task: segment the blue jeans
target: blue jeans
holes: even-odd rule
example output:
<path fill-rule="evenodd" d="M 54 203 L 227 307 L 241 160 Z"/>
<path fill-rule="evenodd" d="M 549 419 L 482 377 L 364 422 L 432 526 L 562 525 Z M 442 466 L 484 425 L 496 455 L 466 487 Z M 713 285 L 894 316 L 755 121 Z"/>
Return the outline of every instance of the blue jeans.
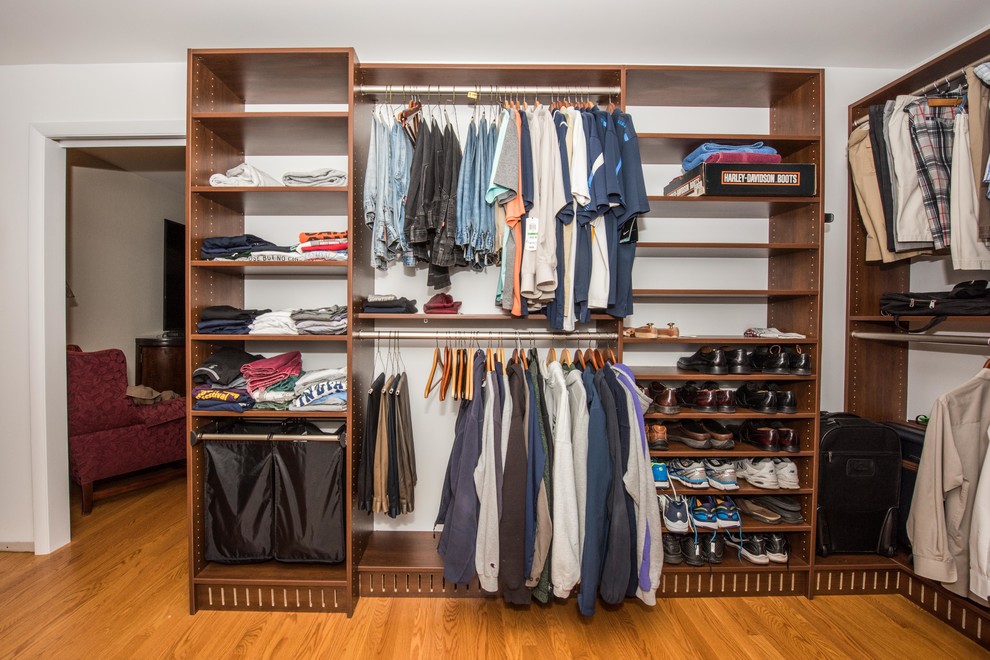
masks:
<path fill-rule="evenodd" d="M 723 145 L 715 143 L 704 143 L 683 159 L 682 166 L 685 172 L 690 170 L 704 162 L 705 157 L 712 154 L 720 152 L 734 152 L 768 154 L 776 154 L 777 152 L 774 148 L 765 146 L 763 142 L 757 142 L 749 145 Z"/>

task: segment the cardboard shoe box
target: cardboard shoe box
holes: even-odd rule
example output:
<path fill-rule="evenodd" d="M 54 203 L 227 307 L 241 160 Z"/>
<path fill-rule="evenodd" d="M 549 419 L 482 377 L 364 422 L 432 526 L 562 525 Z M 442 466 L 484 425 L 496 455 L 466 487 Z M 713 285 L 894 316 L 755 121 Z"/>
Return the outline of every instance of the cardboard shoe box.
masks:
<path fill-rule="evenodd" d="M 816 164 L 787 164 L 703 163 L 670 182 L 664 189 L 664 196 L 814 196 L 816 192 Z"/>

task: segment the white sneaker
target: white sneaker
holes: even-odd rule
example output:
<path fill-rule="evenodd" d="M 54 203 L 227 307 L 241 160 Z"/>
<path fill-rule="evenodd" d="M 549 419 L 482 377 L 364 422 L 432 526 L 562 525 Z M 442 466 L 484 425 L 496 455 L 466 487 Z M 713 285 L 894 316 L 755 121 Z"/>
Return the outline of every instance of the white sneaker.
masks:
<path fill-rule="evenodd" d="M 689 531 L 689 519 L 687 503 L 683 496 L 675 496 L 661 495 L 658 496 L 664 524 L 668 532 L 685 533 Z"/>
<path fill-rule="evenodd" d="M 745 479 L 750 485 L 761 488 L 768 489 L 779 489 L 780 487 L 777 474 L 773 460 L 769 458 L 746 458 L 736 462 L 736 474 L 737 478 Z"/>
<path fill-rule="evenodd" d="M 787 458 L 774 458 L 773 461 L 779 487 L 783 489 L 800 489 L 798 470 L 797 467 L 791 459 Z"/>

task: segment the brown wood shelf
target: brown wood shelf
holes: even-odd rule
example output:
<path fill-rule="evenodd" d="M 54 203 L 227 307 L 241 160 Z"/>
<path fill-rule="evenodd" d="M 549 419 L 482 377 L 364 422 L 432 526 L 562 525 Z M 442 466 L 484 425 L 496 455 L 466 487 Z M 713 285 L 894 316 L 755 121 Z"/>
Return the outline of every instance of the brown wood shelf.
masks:
<path fill-rule="evenodd" d="M 800 375 L 766 374 L 759 372 L 754 372 L 750 374 L 733 374 L 715 375 L 705 374 L 695 371 L 682 370 L 674 366 L 666 367 L 648 367 L 634 366 L 630 369 L 637 380 L 657 380 L 680 381 L 696 380 L 733 381 L 813 381 L 817 379 L 817 375 Z"/>
<path fill-rule="evenodd" d="M 626 70 L 626 95 L 625 102 L 627 106 L 722 107 L 771 107 L 806 85 L 819 79 L 821 71 L 817 69 L 732 67 L 704 67 L 629 65 Z"/>
<path fill-rule="evenodd" d="M 821 138 L 815 135 L 784 136 L 764 134 L 688 134 L 666 133 L 640 133 L 638 136 L 643 164 L 680 164 L 686 156 L 705 143 L 711 142 L 728 145 L 744 145 L 761 142 L 776 149 L 779 154 L 785 158 L 797 152 L 819 143 Z"/>
<path fill-rule="evenodd" d="M 427 314 L 423 313 L 407 314 L 385 314 L 362 312 L 354 314 L 355 319 L 370 320 L 391 320 L 398 321 L 411 320 L 428 321 L 432 320 L 456 322 L 483 321 L 510 321 L 514 323 L 525 322 L 536 322 L 547 323 L 547 317 L 542 314 L 532 314 L 527 317 L 515 317 L 507 313 L 481 314 Z M 591 314 L 591 321 L 605 321 L 616 322 L 620 320 L 607 314 Z"/>
<path fill-rule="evenodd" d="M 236 335 L 206 334 L 191 334 L 190 339 L 196 341 L 250 341 L 254 342 L 265 341 L 288 342 L 346 342 L 349 335 L 314 335 L 310 334 L 290 335 L 266 335 L 258 334 Z"/>
<path fill-rule="evenodd" d="M 736 419 L 740 420 L 749 419 L 768 419 L 775 420 L 810 419 L 819 417 L 819 413 L 815 412 L 783 413 L 775 413 L 771 414 L 755 412 L 744 408 L 739 408 L 736 413 L 703 413 L 688 411 L 676 415 L 650 414 L 643 416 L 647 419 L 667 420 L 674 419 L 722 419 L 729 420 Z"/>
<path fill-rule="evenodd" d="M 255 410 L 251 409 L 243 412 L 191 410 L 191 416 L 199 418 L 228 417 L 263 418 L 311 418 L 334 419 L 345 419 L 348 415 L 347 411 L 304 411 L 272 410 Z"/>
<path fill-rule="evenodd" d="M 866 570 L 889 568 L 911 568 L 906 556 L 902 553 L 893 557 L 887 557 L 875 554 L 865 553 L 855 554 L 835 554 L 827 557 L 815 556 L 814 563 L 816 569 Z"/>
<path fill-rule="evenodd" d="M 737 336 L 713 335 L 684 335 L 674 338 L 661 338 L 657 339 L 647 338 L 623 337 L 623 344 L 679 344 L 704 345 L 708 344 L 717 345 L 738 344 L 742 345 L 763 344 L 769 345 L 780 344 L 790 344 L 813 345 L 818 344 L 818 338 L 791 339 L 769 338 L 758 338 Z"/>
<path fill-rule="evenodd" d="M 816 290 L 804 289 L 727 289 L 723 290 L 711 289 L 633 289 L 632 294 L 634 298 L 700 297 L 741 298 L 774 298 L 795 297 L 816 296 L 820 293 Z"/>
<path fill-rule="evenodd" d="M 784 533 L 801 532 L 806 532 L 811 530 L 811 525 L 807 523 L 792 524 L 784 523 L 771 524 L 763 523 L 745 514 L 741 514 L 741 530 L 738 528 L 727 530 L 734 535 L 738 534 L 740 531 L 745 534 L 753 532 L 773 532 L 775 531 Z M 715 530 L 700 528 L 698 530 L 699 534 L 707 533 Z M 730 550 L 727 546 L 726 553 L 728 556 Z M 669 533 L 664 526 L 663 533 Z M 726 530 L 719 529 L 720 534 Z M 747 562 L 746 565 L 756 566 Z"/>
<path fill-rule="evenodd" d="M 819 197 L 763 197 L 727 196 L 676 197 L 659 195 L 648 197 L 651 210 L 645 217 L 660 218 L 764 218 L 801 207 L 821 204 Z"/>
<path fill-rule="evenodd" d="M 351 48 L 296 48 L 292 49 L 209 49 L 197 50 L 191 54 L 191 61 L 201 63 L 245 104 L 346 104 L 350 102 L 349 87 Z M 190 108 L 195 112 L 198 98 L 191 98 Z"/>
<path fill-rule="evenodd" d="M 653 450 L 649 451 L 650 457 L 667 459 L 678 458 L 708 458 L 727 457 L 734 459 L 753 457 L 784 458 L 806 458 L 815 456 L 815 451 L 804 450 L 799 452 L 767 451 L 761 450 L 747 444 L 737 441 L 732 449 L 725 450 L 713 449 L 692 449 L 682 443 L 674 441 L 669 441 L 671 449 L 663 451 Z"/>
<path fill-rule="evenodd" d="M 807 572 L 810 568 L 809 564 L 799 557 L 791 556 L 789 563 L 771 563 L 767 565 L 754 564 L 736 556 L 736 550 L 727 546 L 724 551 L 723 561 L 719 564 L 705 564 L 701 566 L 691 566 L 685 563 L 677 564 L 663 564 L 662 574 L 707 574 L 710 570 L 714 573 L 727 573 L 774 572 L 778 571 L 789 572 Z"/>
<path fill-rule="evenodd" d="M 348 272 L 348 261 L 333 261 L 319 260 L 297 261 L 251 261 L 246 259 L 231 261 L 201 260 L 193 260 L 188 264 L 193 268 L 213 269 L 233 275 L 254 275 L 294 277 L 303 276 L 325 276 L 346 277 Z"/>
<path fill-rule="evenodd" d="M 437 85 L 439 80 L 444 85 L 476 87 L 484 100 L 488 97 L 487 88 L 494 87 L 556 86 L 561 87 L 619 86 L 621 66 L 608 65 L 478 64 L 426 63 L 360 63 L 358 67 L 358 84 L 379 85 L 393 85 L 397 101 L 403 85 Z"/>
<path fill-rule="evenodd" d="M 738 490 L 721 490 L 709 487 L 703 489 L 690 487 L 675 482 L 674 487 L 679 495 L 693 495 L 704 496 L 711 495 L 737 497 L 741 496 L 782 495 L 802 496 L 812 494 L 813 488 L 787 489 L 763 489 L 749 485 L 744 481 L 740 481 Z M 656 487 L 658 494 L 673 494 L 673 489 L 669 487 Z"/>
<path fill-rule="evenodd" d="M 439 534 L 435 535 L 431 532 L 387 531 L 374 531 L 371 536 L 359 565 L 359 572 L 391 571 L 442 570 L 443 562 L 436 549 L 439 539 Z"/>
<path fill-rule="evenodd" d="M 229 187 L 192 186 L 190 192 L 208 199 L 237 213 L 247 215 L 306 215 L 347 216 L 350 186 L 330 187 Z"/>
<path fill-rule="evenodd" d="M 271 561 L 262 563 L 240 564 L 225 564 L 210 562 L 192 578 L 194 583 L 223 584 L 253 586 L 265 586 L 275 582 L 289 586 L 298 585 L 349 586 L 350 582 L 345 563 L 335 564 L 300 563 L 286 563 Z"/>
<path fill-rule="evenodd" d="M 817 251 L 819 246 L 812 243 L 715 243 L 693 242 L 641 242 L 636 245 L 636 257 L 697 258 L 764 258 L 775 255 L 804 251 Z"/>
<path fill-rule="evenodd" d="M 242 113 L 220 112 L 206 113 L 192 113 L 192 119 L 237 150 L 247 155 L 270 156 L 290 155 L 297 156 L 348 156 L 348 112 L 246 112 Z M 272 176 L 278 177 L 278 173 L 270 172 Z"/>

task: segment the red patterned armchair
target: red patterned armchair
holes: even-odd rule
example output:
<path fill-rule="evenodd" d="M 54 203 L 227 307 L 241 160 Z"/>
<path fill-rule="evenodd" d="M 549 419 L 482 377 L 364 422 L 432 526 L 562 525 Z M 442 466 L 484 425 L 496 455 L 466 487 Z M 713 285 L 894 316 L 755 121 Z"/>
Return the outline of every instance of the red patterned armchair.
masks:
<path fill-rule="evenodd" d="M 91 352 L 72 351 L 67 351 L 68 417 L 68 435 L 71 478 L 82 487 L 82 509 L 84 514 L 90 513 L 94 501 L 181 475 L 176 469 L 145 474 L 94 492 L 94 482 L 137 472 L 183 460 L 186 456 L 185 398 L 174 399 L 151 405 L 136 406 L 126 395 L 128 384 L 124 352 L 116 348 Z"/>

